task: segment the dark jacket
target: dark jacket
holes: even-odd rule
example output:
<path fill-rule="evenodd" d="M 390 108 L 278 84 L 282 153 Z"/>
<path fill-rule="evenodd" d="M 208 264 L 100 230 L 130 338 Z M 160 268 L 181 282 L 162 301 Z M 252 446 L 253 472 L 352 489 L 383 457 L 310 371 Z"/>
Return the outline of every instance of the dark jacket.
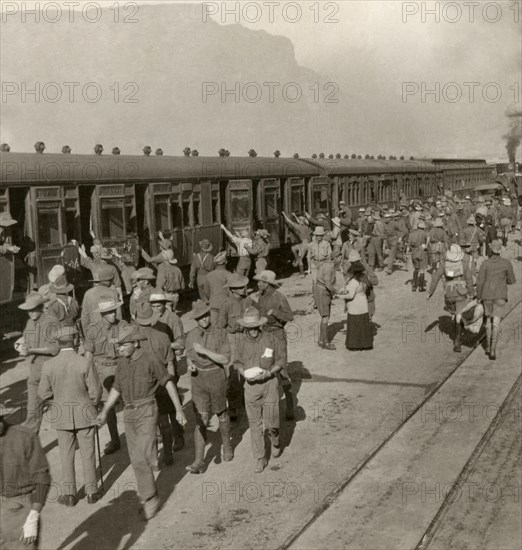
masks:
<path fill-rule="evenodd" d="M 493 255 L 492 257 L 483 262 L 479 270 L 477 281 L 477 296 L 479 300 L 494 300 L 499 299 L 508 300 L 507 285 L 514 284 L 516 280 L 513 267 L 510 261 L 497 255 Z"/>

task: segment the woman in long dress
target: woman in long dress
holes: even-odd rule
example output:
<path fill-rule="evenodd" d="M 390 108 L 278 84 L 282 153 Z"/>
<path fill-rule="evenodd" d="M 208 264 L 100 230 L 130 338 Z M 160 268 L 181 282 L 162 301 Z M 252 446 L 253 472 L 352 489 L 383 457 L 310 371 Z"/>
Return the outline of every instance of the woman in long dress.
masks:
<path fill-rule="evenodd" d="M 349 350 L 368 350 L 373 348 L 373 331 L 369 317 L 368 308 L 367 292 L 369 285 L 364 266 L 360 261 L 351 264 L 349 274 L 349 279 L 344 290 L 344 298 L 346 302 L 347 318 L 347 325 L 346 348 Z"/>

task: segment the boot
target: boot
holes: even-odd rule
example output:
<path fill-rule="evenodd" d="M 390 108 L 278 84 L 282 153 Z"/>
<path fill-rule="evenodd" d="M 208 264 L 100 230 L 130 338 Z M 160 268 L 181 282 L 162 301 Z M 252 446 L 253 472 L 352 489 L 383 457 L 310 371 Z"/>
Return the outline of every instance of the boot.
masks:
<path fill-rule="evenodd" d="M 497 343 L 499 335 L 499 331 L 500 329 L 499 325 L 492 323 L 492 329 L 491 346 L 489 355 L 489 359 L 492 360 L 496 360 L 496 353 Z"/>
<path fill-rule="evenodd" d="M 486 323 L 486 339 L 485 350 L 485 354 L 489 356 L 491 348 L 492 329 L 492 325 L 489 321 L 489 318 Z"/>
<path fill-rule="evenodd" d="M 417 290 L 418 282 L 418 278 L 419 274 L 418 270 L 414 270 L 413 275 L 412 288 L 412 292 L 414 292 Z"/>
<path fill-rule="evenodd" d="M 279 429 L 275 428 L 270 430 L 269 431 L 271 442 L 271 455 L 272 457 L 276 458 L 280 456 L 282 451 L 279 440 Z"/>
<path fill-rule="evenodd" d="M 454 342 L 454 346 L 453 351 L 459 353 L 461 352 L 462 327 L 461 323 L 456 321 L 455 320 L 455 325 L 456 337 Z"/>
<path fill-rule="evenodd" d="M 194 474 L 199 474 L 204 472 L 206 468 L 205 469 L 204 457 L 205 451 L 206 439 L 203 434 L 203 429 L 206 433 L 205 427 L 201 428 L 196 425 L 194 433 L 195 459 L 192 465 L 186 467 L 187 471 Z"/>
<path fill-rule="evenodd" d="M 425 276 L 423 271 L 419 276 L 419 292 L 424 292 L 426 291 L 425 284 Z"/>
<path fill-rule="evenodd" d="M 227 462 L 232 461 L 234 457 L 234 453 L 231 441 L 231 437 L 230 432 L 231 425 L 227 413 L 225 413 L 225 419 L 219 419 L 219 429 L 221 434 L 222 442 L 223 457 L 223 461 Z"/>
<path fill-rule="evenodd" d="M 291 421 L 294 420 L 294 401 L 293 397 L 292 388 L 289 384 L 288 386 L 283 386 L 283 390 L 285 395 L 286 411 L 286 419 Z"/>

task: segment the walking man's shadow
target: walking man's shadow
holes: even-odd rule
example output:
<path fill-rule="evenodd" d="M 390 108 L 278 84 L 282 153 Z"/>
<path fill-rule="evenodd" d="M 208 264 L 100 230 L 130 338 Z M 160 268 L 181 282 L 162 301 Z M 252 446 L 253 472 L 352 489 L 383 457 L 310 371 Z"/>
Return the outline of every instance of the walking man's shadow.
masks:
<path fill-rule="evenodd" d="M 121 495 L 110 501 L 108 506 L 100 508 L 83 522 L 62 542 L 58 548 L 60 550 L 70 546 L 71 550 L 114 550 L 120 546 L 124 538 L 128 537 L 121 549 L 126 550 L 131 549 L 145 530 L 146 522 L 140 519 L 138 515 L 139 501 L 138 495 L 133 491 L 124 491 Z"/>

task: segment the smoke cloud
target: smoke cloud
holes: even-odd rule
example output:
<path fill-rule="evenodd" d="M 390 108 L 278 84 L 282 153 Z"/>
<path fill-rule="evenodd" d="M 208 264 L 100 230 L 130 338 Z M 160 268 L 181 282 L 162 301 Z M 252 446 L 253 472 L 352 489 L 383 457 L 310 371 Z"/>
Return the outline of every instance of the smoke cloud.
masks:
<path fill-rule="evenodd" d="M 509 132 L 502 137 L 506 140 L 506 149 L 510 163 L 514 163 L 516 159 L 516 152 L 521 143 L 522 135 L 522 111 L 518 111 L 514 112 L 512 111 L 505 113 L 509 120 Z"/>

